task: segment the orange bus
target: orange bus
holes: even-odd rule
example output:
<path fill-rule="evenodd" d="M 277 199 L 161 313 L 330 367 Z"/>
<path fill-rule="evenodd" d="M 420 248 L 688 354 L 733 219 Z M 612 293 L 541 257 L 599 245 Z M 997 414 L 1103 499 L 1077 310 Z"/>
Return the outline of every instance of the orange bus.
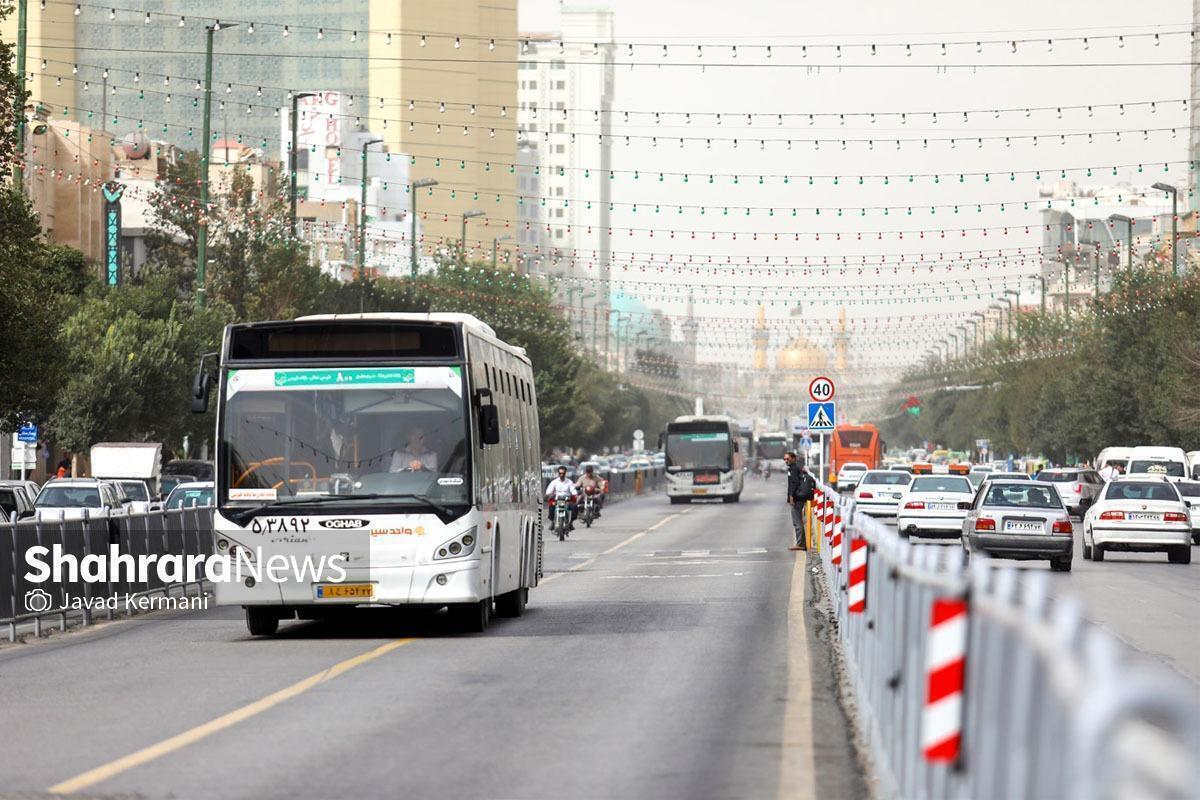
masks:
<path fill-rule="evenodd" d="M 833 433 L 830 452 L 829 479 L 831 484 L 836 483 L 836 475 L 843 464 L 853 462 L 864 463 L 868 469 L 879 469 L 882 460 L 884 445 L 877 427 L 873 425 L 837 425 Z"/>

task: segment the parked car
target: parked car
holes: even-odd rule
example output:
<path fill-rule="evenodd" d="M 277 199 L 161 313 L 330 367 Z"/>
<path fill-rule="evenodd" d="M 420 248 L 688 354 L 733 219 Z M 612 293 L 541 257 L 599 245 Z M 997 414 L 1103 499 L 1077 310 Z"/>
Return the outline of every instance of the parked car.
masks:
<path fill-rule="evenodd" d="M 1050 483 L 996 478 L 984 481 L 963 521 L 963 544 L 968 553 L 983 553 L 995 557 L 1023 560 L 1049 560 L 1054 571 L 1071 571 L 1073 548 L 1073 526 L 1066 508 L 1054 485 Z"/>
<path fill-rule="evenodd" d="M 946 475 L 926 475 L 915 477 L 899 501 L 897 513 L 897 529 L 901 536 L 947 536 L 958 539 L 962 532 L 962 523 L 974 493 L 970 482 L 966 477 Z"/>
<path fill-rule="evenodd" d="M 1054 483 L 1064 503 L 1071 514 L 1082 517 L 1100 494 L 1104 486 L 1104 480 L 1096 470 L 1082 468 L 1055 468 L 1044 470 L 1037 476 L 1037 480 Z"/>
<path fill-rule="evenodd" d="M 33 505 L 27 495 L 23 486 L 0 486 L 0 521 L 11 521 L 14 517 L 20 520 L 34 515 Z"/>
<path fill-rule="evenodd" d="M 198 481 L 215 481 L 215 470 L 213 462 L 194 459 L 174 459 L 162 465 L 161 472 L 162 476 L 177 474 L 192 476 Z"/>
<path fill-rule="evenodd" d="M 17 488 L 23 492 L 30 505 L 32 505 L 39 491 L 39 486 L 35 481 L 14 479 L 15 480 L 0 480 L 0 487 L 5 488 Z"/>
<path fill-rule="evenodd" d="M 171 492 L 164 504 L 164 510 L 174 510 L 196 506 L 203 506 L 212 505 L 214 501 L 214 483 L 210 481 L 203 482 L 191 482 L 178 484 Z"/>
<path fill-rule="evenodd" d="M 94 513 L 107 513 L 111 515 L 126 514 L 126 505 L 122 501 L 122 496 L 113 484 L 93 478 L 63 478 L 49 481 L 43 486 L 34 502 L 35 515 L 40 519 L 57 519 L 60 515 L 68 519 L 77 519 L 83 516 L 84 508 Z"/>
<path fill-rule="evenodd" d="M 1166 552 L 1170 563 L 1189 564 L 1191 559 L 1192 527 L 1190 509 L 1173 483 L 1163 478 L 1143 474 L 1119 478 L 1107 484 L 1101 497 L 1088 511 L 1084 518 L 1083 557 L 1096 561 L 1103 561 L 1106 553 L 1115 551 Z"/>
<path fill-rule="evenodd" d="M 855 489 L 854 496 L 857 508 L 867 515 L 876 516 L 896 516 L 899 501 L 913 479 L 910 474 L 892 470 L 873 470 L 866 472 Z"/>
<path fill-rule="evenodd" d="M 180 473 L 178 474 L 164 474 L 160 479 L 160 492 L 163 498 L 168 497 L 173 489 L 180 484 L 196 482 L 199 480 L 197 476 Z"/>
<path fill-rule="evenodd" d="M 129 500 L 129 510 L 136 513 L 146 513 L 153 511 L 161 510 L 162 506 L 159 496 L 153 493 L 145 480 L 120 479 L 111 481 Z"/>

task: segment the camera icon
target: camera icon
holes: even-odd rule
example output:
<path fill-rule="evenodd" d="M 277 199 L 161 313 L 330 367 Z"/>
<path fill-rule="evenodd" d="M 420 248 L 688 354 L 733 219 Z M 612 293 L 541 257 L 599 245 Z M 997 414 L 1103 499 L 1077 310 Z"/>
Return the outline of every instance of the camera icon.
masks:
<path fill-rule="evenodd" d="M 25 593 L 24 600 L 26 609 L 32 612 L 39 613 L 48 610 L 52 604 L 52 596 L 47 592 L 41 588 L 37 588 Z"/>

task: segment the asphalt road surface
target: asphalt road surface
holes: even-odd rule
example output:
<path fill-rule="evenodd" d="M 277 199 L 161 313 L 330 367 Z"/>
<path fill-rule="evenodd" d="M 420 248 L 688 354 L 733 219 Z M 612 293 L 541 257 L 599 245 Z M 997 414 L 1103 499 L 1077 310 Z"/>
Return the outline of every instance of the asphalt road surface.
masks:
<path fill-rule="evenodd" d="M 0 698 L 8 741 L 0 751 L 0 796 L 5 792 L 78 792 L 80 796 L 132 796 L 184 798 L 607 797 L 617 798 L 832 797 L 863 796 L 863 777 L 850 752 L 847 725 L 835 701 L 827 649 L 813 638 L 821 624 L 812 607 L 805 608 L 805 562 L 785 549 L 790 535 L 781 484 L 751 480 L 741 503 L 670 506 L 663 496 L 637 498 L 608 508 L 597 527 L 546 543 L 546 576 L 522 619 L 496 621 L 484 635 L 454 635 L 440 614 L 417 619 L 371 609 L 351 621 L 285 623 L 276 639 L 249 638 L 238 608 L 142 617 L 0 650 Z"/>
<path fill-rule="evenodd" d="M 1048 561 L 996 561 L 1002 565 L 1011 565 L 1022 573 L 1033 570 L 1047 572 L 1052 599 L 1072 595 L 1082 600 L 1089 620 L 1129 645 L 1138 656 L 1163 662 L 1194 682 L 1200 682 L 1200 548 L 1193 547 L 1193 562 L 1188 565 L 1168 564 L 1165 553 L 1106 553 L 1104 562 L 1098 563 L 1082 559 L 1082 526 L 1075 522 L 1075 549 L 1071 573 L 1051 573 Z M 960 546 L 958 540 L 914 539 L 932 546 Z M 894 527 L 894 519 L 883 519 Z"/>

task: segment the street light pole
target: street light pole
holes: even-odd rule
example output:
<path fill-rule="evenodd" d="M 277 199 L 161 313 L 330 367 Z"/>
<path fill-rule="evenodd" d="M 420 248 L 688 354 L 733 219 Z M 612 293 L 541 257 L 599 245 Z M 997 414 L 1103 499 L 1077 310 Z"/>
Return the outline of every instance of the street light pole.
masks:
<path fill-rule="evenodd" d="M 14 174 L 15 186 L 18 192 L 24 193 L 24 164 L 26 133 L 27 126 L 25 113 L 28 0 L 19 0 L 18 5 L 17 36 L 17 48 L 15 69 L 17 73 L 18 83 L 17 97 L 14 99 L 16 131 L 16 154 Z"/>
<path fill-rule="evenodd" d="M 410 271 L 411 277 L 415 279 L 418 274 L 418 250 L 417 227 L 417 189 L 436 186 L 439 182 L 435 179 L 429 178 L 423 178 L 410 183 L 411 216 L 411 262 Z"/>
<path fill-rule="evenodd" d="M 1100 262 L 1101 246 L 1099 242 L 1095 242 L 1095 249 L 1094 257 L 1095 261 L 1095 297 L 1098 301 L 1100 294 L 1100 272 L 1101 266 Z"/>
<path fill-rule="evenodd" d="M 291 135 L 289 159 L 290 175 L 290 227 L 291 237 L 295 240 L 297 223 L 297 177 L 298 173 L 297 160 L 298 147 L 297 143 L 298 135 L 298 106 L 300 98 L 315 97 L 318 93 L 310 92 L 293 92 L 291 102 Z"/>
<path fill-rule="evenodd" d="M 358 216 L 358 255 L 357 264 L 360 277 L 365 277 L 365 250 L 367 189 L 368 185 L 367 150 L 370 145 L 383 142 L 383 138 L 375 138 L 363 142 L 361 150 L 360 175 L 360 202 Z"/>
<path fill-rule="evenodd" d="M 494 237 L 493 241 L 492 256 L 492 267 L 493 271 L 497 268 L 498 256 L 498 242 L 511 240 L 512 236 L 507 234 L 502 236 Z"/>
<path fill-rule="evenodd" d="M 1127 228 L 1127 270 L 1130 278 L 1132 277 L 1133 267 L 1133 230 L 1134 220 L 1126 215 L 1114 214 L 1109 217 L 1109 222 L 1122 222 L 1126 224 Z"/>
<path fill-rule="evenodd" d="M 206 291 L 207 238 L 208 230 L 209 164 L 211 155 L 211 120 L 213 37 L 216 31 L 233 27 L 238 23 L 227 23 L 223 29 L 219 21 L 215 21 L 213 25 L 205 27 L 206 33 L 205 77 L 202 149 L 199 180 L 200 184 L 200 202 L 197 242 L 196 291 L 197 308 L 203 308 L 205 304 Z"/>
<path fill-rule="evenodd" d="M 460 259 L 462 264 L 466 264 L 466 237 L 467 223 L 468 219 L 476 217 L 481 217 L 485 215 L 485 211 L 478 209 L 473 209 L 462 214 L 461 236 L 460 245 Z"/>
<path fill-rule="evenodd" d="M 1164 183 L 1156 183 L 1151 186 L 1153 188 L 1170 194 L 1172 199 L 1171 240 L 1172 268 L 1172 275 L 1178 279 L 1178 265 L 1177 252 L 1178 234 L 1177 230 L 1178 212 L 1178 187 Z"/>
<path fill-rule="evenodd" d="M 1039 275 L 1038 279 L 1040 283 L 1041 293 L 1040 305 L 1041 313 L 1043 317 L 1046 315 L 1046 301 L 1047 283 L 1045 275 Z"/>

